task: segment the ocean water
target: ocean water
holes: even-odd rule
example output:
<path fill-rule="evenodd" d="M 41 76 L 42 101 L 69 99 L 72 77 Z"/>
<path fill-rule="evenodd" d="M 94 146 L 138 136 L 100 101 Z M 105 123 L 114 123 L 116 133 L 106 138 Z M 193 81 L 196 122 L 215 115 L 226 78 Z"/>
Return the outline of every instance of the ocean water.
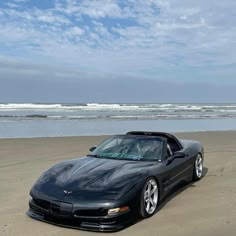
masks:
<path fill-rule="evenodd" d="M 14 104 L 0 104 L 0 138 L 23 137 L 43 137 L 66 136 L 89 135 L 94 135 L 122 133 L 132 130 L 145 130 L 173 132 L 192 131 L 227 130 L 236 130 L 236 104 L 100 104 L 96 103 L 84 104 Z"/>

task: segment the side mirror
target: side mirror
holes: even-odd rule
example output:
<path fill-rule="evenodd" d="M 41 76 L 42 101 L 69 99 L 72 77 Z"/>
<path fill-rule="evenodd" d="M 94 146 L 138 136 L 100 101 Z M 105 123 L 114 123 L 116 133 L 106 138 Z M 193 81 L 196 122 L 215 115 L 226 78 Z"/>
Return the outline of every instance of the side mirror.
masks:
<path fill-rule="evenodd" d="M 184 158 L 186 156 L 184 152 L 178 151 L 174 153 L 173 157 L 176 158 Z"/>
<path fill-rule="evenodd" d="M 96 146 L 93 146 L 89 148 L 89 151 L 92 152 L 96 149 Z"/>

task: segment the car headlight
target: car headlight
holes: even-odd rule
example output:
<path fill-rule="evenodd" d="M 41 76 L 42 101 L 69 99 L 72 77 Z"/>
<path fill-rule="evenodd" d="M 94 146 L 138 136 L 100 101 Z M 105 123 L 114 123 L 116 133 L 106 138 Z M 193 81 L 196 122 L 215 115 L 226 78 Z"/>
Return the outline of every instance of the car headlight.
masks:
<path fill-rule="evenodd" d="M 114 215 L 120 213 L 126 212 L 129 211 L 129 207 L 128 206 L 124 206 L 124 207 L 109 209 L 108 211 L 108 215 Z"/>

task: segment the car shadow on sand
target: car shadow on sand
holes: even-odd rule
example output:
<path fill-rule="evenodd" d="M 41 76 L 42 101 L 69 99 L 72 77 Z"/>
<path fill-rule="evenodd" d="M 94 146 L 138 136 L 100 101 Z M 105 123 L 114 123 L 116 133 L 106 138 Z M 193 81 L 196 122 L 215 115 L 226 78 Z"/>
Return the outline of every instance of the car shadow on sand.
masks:
<path fill-rule="evenodd" d="M 196 187 L 196 183 L 199 181 L 192 181 L 188 183 L 184 182 L 182 182 L 175 186 L 172 190 L 160 203 L 157 209 L 157 213 L 158 212 L 169 202 L 177 196 L 183 192 L 188 188 L 192 187 Z M 203 174 L 202 178 L 203 178 L 207 175 L 208 171 L 208 169 L 207 167 L 203 167 Z"/>
<path fill-rule="evenodd" d="M 157 209 L 155 214 L 159 214 L 157 213 L 164 207 L 173 199 L 187 189 L 187 188 L 192 187 L 196 187 L 196 183 L 199 181 L 196 182 L 192 181 L 187 183 L 186 182 L 182 182 L 174 187 L 167 196 L 163 199 L 162 200 L 159 205 Z M 132 226 L 136 224 L 141 221 L 145 220 L 146 219 L 142 219 L 138 218 L 129 226 L 128 227 Z M 203 174 L 202 178 L 203 178 L 207 175 L 208 171 L 208 169 L 207 167 L 203 167 Z"/>

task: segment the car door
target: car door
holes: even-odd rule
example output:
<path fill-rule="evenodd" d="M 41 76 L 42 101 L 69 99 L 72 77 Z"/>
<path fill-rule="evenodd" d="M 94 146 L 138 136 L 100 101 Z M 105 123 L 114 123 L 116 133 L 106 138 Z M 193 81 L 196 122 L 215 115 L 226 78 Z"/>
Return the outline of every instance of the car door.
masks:
<path fill-rule="evenodd" d="M 183 157 L 176 157 L 175 159 L 175 155 L 173 152 L 169 153 L 168 150 L 168 143 L 166 146 L 166 155 L 163 160 L 162 163 L 162 170 L 163 172 L 162 177 L 162 181 L 163 191 L 166 192 L 167 192 L 182 180 L 186 173 L 184 172 L 187 171 L 188 165 L 188 160 L 187 156 Z"/>

